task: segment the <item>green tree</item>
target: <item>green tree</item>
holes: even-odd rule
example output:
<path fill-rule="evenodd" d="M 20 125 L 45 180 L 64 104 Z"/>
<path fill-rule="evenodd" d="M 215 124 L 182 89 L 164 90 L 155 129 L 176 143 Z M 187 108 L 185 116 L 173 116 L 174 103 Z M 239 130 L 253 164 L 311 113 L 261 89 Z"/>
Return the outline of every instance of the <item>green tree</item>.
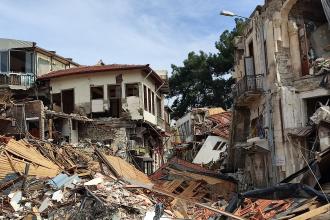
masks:
<path fill-rule="evenodd" d="M 229 108 L 233 102 L 230 97 L 231 87 L 234 81 L 228 74 L 232 71 L 234 64 L 234 38 L 242 33 L 245 22 L 240 19 L 236 19 L 236 26 L 232 31 L 225 30 L 220 36 L 219 40 L 214 44 L 218 51 L 216 54 L 207 54 L 201 50 L 199 53 L 191 52 L 189 53 L 187 59 L 183 61 L 183 66 L 178 66 L 172 65 L 172 75 L 169 80 L 171 91 L 169 95 L 170 98 L 174 99 L 172 106 L 173 110 L 174 110 L 173 117 L 180 117 L 184 115 L 186 111 L 192 108 L 205 107 L 204 106 Z"/>

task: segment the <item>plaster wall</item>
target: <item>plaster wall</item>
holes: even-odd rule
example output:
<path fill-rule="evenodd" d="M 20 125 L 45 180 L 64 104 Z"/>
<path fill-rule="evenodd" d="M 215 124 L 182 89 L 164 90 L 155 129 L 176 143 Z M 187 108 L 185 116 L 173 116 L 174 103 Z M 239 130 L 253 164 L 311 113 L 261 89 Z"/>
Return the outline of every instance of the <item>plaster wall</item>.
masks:
<path fill-rule="evenodd" d="M 193 161 L 193 163 L 202 164 L 206 164 L 212 161 L 216 161 L 219 159 L 220 155 L 221 152 L 225 152 L 227 149 L 227 144 L 228 140 L 222 138 L 217 136 L 208 136 L 203 145 L 197 154 Z M 221 150 L 213 150 L 214 147 L 219 141 L 222 142 L 226 143 L 226 147 L 225 145 Z"/>

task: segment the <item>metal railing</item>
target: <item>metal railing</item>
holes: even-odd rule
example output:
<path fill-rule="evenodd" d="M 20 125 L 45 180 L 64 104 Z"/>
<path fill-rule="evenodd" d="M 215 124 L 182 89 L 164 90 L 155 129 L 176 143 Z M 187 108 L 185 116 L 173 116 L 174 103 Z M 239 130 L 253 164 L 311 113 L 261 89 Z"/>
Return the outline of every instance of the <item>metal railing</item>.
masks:
<path fill-rule="evenodd" d="M 0 85 L 19 86 L 32 87 L 35 81 L 35 78 L 33 73 L 1 73 L 0 76 Z"/>
<path fill-rule="evenodd" d="M 259 74 L 261 75 L 247 75 L 245 76 L 235 84 L 232 90 L 233 96 L 234 98 L 240 96 L 246 92 L 262 92 L 263 90 L 263 75 Z"/>

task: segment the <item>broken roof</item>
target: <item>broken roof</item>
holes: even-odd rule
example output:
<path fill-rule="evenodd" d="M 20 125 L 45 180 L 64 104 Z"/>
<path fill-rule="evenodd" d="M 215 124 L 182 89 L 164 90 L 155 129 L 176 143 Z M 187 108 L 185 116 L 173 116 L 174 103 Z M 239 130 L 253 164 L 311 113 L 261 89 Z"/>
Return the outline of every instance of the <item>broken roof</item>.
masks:
<path fill-rule="evenodd" d="M 209 116 L 208 115 L 208 119 L 217 124 L 216 126 L 211 129 L 211 133 L 224 138 L 229 139 L 230 131 L 230 126 L 232 117 L 232 113 L 230 112 L 221 112 L 223 113 L 216 114 Z"/>
<path fill-rule="evenodd" d="M 141 70 L 152 77 L 154 80 L 161 84 L 164 83 L 163 79 L 148 65 L 150 64 L 142 65 L 138 65 L 116 64 L 112 64 L 110 65 L 100 65 L 88 66 L 84 66 L 73 68 L 62 70 L 54 71 L 47 74 L 43 75 L 38 78 L 40 80 L 46 80 L 61 77 L 76 75 L 92 73 L 99 73 L 116 71 L 131 70 Z"/>
<path fill-rule="evenodd" d="M 163 165 L 156 171 L 151 175 L 150 174 L 150 179 L 155 180 L 159 180 L 166 176 L 166 169 L 170 169 L 168 168 L 174 169 L 180 171 L 189 172 L 197 174 L 201 174 L 205 176 L 209 176 L 237 183 L 235 179 L 215 171 L 210 170 L 201 166 L 201 165 L 188 162 L 189 161 L 182 160 L 178 158 L 173 158 L 168 162 Z"/>

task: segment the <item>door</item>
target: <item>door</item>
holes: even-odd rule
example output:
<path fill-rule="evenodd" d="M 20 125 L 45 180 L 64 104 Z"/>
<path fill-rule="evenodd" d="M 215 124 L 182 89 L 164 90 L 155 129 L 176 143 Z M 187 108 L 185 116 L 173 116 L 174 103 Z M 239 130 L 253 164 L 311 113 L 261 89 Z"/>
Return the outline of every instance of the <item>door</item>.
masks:
<path fill-rule="evenodd" d="M 115 85 L 109 85 L 108 87 L 109 105 L 110 113 L 110 117 L 117 118 L 119 119 L 122 106 L 121 99 L 122 89 L 121 85 L 117 85 L 117 84 Z"/>

